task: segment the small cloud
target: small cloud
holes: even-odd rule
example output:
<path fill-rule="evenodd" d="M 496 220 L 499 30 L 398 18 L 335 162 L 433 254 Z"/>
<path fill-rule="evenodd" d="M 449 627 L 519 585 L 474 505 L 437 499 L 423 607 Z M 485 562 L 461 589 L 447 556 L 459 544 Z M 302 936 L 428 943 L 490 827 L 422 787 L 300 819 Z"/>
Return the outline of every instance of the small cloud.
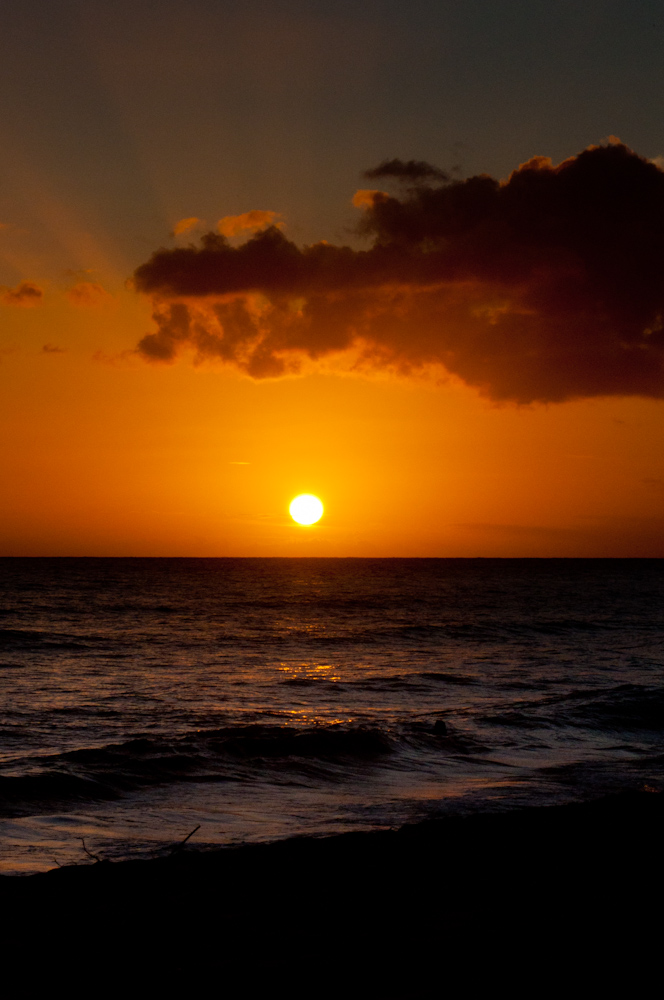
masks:
<path fill-rule="evenodd" d="M 42 349 L 42 353 L 51 354 L 58 354 L 65 353 L 65 350 L 57 346 L 49 343 L 43 345 Z"/>
<path fill-rule="evenodd" d="M 664 487 L 664 482 L 661 478 L 655 477 L 646 477 L 642 479 L 642 483 L 648 488 L 657 491 L 661 491 Z"/>
<path fill-rule="evenodd" d="M 201 221 L 198 217 L 188 217 L 180 220 L 176 223 L 171 234 L 177 236 L 190 231 L 196 227 Z"/>
<path fill-rule="evenodd" d="M 352 204 L 357 208 L 372 208 L 376 200 L 390 197 L 386 193 L 380 190 L 366 189 L 358 189 L 352 197 Z"/>
<path fill-rule="evenodd" d="M 250 464 L 249 462 L 243 461 L 232 461 L 227 464 L 235 465 L 246 466 Z"/>
<path fill-rule="evenodd" d="M 73 305 L 85 308 L 96 307 L 105 305 L 112 301 L 112 296 L 99 283 L 87 281 L 80 281 L 68 291 L 66 292 L 66 296 Z"/>
<path fill-rule="evenodd" d="M 13 289 L 5 286 L 0 286 L 0 300 L 4 304 L 9 306 L 26 307 L 33 307 L 41 304 L 43 297 L 43 290 L 33 282 L 27 281 L 23 281 Z"/>
<path fill-rule="evenodd" d="M 218 230 L 222 235 L 231 238 L 243 232 L 257 231 L 270 226 L 282 227 L 283 223 L 279 222 L 280 214 L 274 211 L 253 210 L 236 216 L 226 216 L 218 221 Z"/>
<path fill-rule="evenodd" d="M 448 173 L 424 161 L 411 160 L 405 161 L 396 158 L 391 160 L 386 160 L 376 167 L 364 171 L 363 176 L 368 179 L 389 178 L 404 182 L 423 183 L 429 181 L 446 182 L 450 180 Z"/>
<path fill-rule="evenodd" d="M 6 229 L 10 228 L 10 225 L 7 223 L 0 222 L 0 230 Z"/>

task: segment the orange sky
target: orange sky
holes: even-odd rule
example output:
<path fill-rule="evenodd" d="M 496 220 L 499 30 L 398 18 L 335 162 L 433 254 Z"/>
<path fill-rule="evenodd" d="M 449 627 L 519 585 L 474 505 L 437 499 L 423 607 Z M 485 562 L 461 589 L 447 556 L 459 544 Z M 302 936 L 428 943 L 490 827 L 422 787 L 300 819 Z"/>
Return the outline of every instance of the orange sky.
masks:
<path fill-rule="evenodd" d="M 188 357 L 173 365 L 147 365 L 133 353 L 137 340 L 150 325 L 148 305 L 126 289 L 93 306 L 75 306 L 60 292 L 47 290 L 44 303 L 36 308 L 0 307 L 5 328 L 0 376 L 3 382 L 2 439 L 4 485 L 1 496 L 0 551 L 6 555 L 65 555 L 614 556 L 664 556 L 664 403 L 637 399 L 615 399 L 523 406 L 490 404 L 456 380 L 322 374 L 257 382 L 210 362 L 195 367 Z M 288 503 L 299 491 L 317 493 L 327 506 L 323 521 L 309 529 L 296 526 L 287 515 Z"/>
<path fill-rule="evenodd" d="M 396 334 L 387 363 L 349 373 L 350 357 L 342 359 L 314 338 L 301 375 L 254 380 L 204 347 L 209 332 L 183 339 L 171 364 L 150 360 L 151 312 L 178 299 L 155 283 L 138 292 L 130 282 L 159 246 L 184 247 L 208 229 L 226 235 L 234 248 L 273 223 L 297 248 L 329 240 L 328 246 L 370 247 L 354 228 L 364 211 L 377 241 L 392 236 L 370 193 L 352 203 L 354 191 L 394 190 L 395 175 L 362 177 L 362 171 L 401 156 L 448 169 L 450 179 L 487 173 L 503 182 L 533 155 L 553 158 L 534 162 L 537 184 L 559 164 L 594 144 L 609 160 L 615 133 L 642 157 L 635 168 L 660 183 L 664 144 L 664 73 L 651 0 L 606 5 L 287 0 L 273 10 L 258 0 L 164 0 L 138 7 L 127 0 L 10 0 L 0 41 L 0 73 L 7 98 L 0 110 L 0 555 L 234 556 L 664 556 L 664 400 L 600 395 L 583 373 L 565 390 L 569 353 L 559 355 L 550 387 L 540 363 L 538 397 L 568 402 L 492 402 L 438 364 L 427 367 L 426 351 L 437 329 L 422 332 L 423 355 L 411 350 L 409 328 Z M 524 331 L 535 308 L 543 308 L 542 337 L 575 345 L 586 317 L 595 315 L 588 293 L 566 283 L 570 260 L 545 255 L 533 282 L 520 257 L 514 275 L 481 278 L 470 338 L 490 331 L 497 357 L 489 358 L 488 390 L 495 397 L 526 398 L 505 380 L 516 367 L 500 354 L 503 314 L 512 310 Z M 297 492 L 319 495 L 326 508 L 322 522 L 307 529 L 293 524 L 287 507 Z M 661 354 L 661 294 L 656 291 L 648 336 L 629 357 Z M 475 385 L 485 360 L 481 345 L 469 360 L 455 341 L 457 371 Z M 621 352 L 630 337 L 618 331 L 610 376 L 626 391 L 638 391 L 629 371 L 621 383 Z M 661 360 L 647 370 L 650 396 L 662 395 Z M 624 255 L 637 287 L 644 269 L 631 250 Z M 556 288 L 566 310 L 557 314 L 545 298 Z M 317 316 L 344 296 L 333 287 Z M 423 372 L 395 374 L 404 358 Z M 297 289 L 282 310 L 298 309 Z M 614 314 L 626 313 L 618 289 Z"/>

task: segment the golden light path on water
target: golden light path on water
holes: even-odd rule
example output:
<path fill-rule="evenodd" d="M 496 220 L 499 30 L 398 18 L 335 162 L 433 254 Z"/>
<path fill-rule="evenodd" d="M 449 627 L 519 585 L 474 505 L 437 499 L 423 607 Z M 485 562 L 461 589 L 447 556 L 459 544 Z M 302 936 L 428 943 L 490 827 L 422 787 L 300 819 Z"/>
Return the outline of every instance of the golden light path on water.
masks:
<path fill-rule="evenodd" d="M 289 511 L 292 518 L 298 523 L 305 526 L 311 525 L 319 521 L 322 516 L 324 509 L 323 505 L 319 498 L 311 494 L 301 494 L 293 499 L 289 507 Z"/>

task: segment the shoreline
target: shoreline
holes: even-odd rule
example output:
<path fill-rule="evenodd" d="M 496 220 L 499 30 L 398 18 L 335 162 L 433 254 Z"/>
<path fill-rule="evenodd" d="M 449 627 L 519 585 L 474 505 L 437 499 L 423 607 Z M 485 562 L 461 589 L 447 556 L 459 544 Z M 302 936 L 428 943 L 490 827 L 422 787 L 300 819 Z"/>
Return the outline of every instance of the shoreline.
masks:
<path fill-rule="evenodd" d="M 37 950 L 48 968 L 75 937 L 78 967 L 88 969 L 98 962 L 99 940 L 116 958 L 113 973 L 184 983 L 192 977 L 213 983 L 222 965 L 233 978 L 250 973 L 257 983 L 305 967 L 318 977 L 322 968 L 350 962 L 375 977 L 433 977 L 442 955 L 471 957 L 474 952 L 508 945 L 554 948 L 563 940 L 579 940 L 588 958 L 605 950 L 618 933 L 622 957 L 634 948 L 653 954 L 661 932 L 660 902 L 664 885 L 664 795 L 644 791 L 622 793 L 589 802 L 429 820 L 395 830 L 349 833 L 321 838 L 301 838 L 201 852 L 188 845 L 167 858 L 74 865 L 26 876 L 1 875 L 2 939 L 14 958 Z"/>

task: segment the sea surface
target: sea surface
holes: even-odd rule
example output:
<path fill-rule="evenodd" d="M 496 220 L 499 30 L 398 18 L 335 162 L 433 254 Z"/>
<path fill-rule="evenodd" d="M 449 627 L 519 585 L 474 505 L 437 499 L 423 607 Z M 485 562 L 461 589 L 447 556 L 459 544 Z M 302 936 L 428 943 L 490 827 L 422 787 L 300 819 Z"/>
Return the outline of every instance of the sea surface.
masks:
<path fill-rule="evenodd" d="M 295 836 L 394 827 L 426 817 L 583 800 L 626 789 L 664 789 L 664 560 L 322 559 L 33 559 L 0 558 L 0 871 L 24 874 L 98 857 L 116 859 L 166 854 L 198 826 L 189 843 L 202 848 Z"/>

